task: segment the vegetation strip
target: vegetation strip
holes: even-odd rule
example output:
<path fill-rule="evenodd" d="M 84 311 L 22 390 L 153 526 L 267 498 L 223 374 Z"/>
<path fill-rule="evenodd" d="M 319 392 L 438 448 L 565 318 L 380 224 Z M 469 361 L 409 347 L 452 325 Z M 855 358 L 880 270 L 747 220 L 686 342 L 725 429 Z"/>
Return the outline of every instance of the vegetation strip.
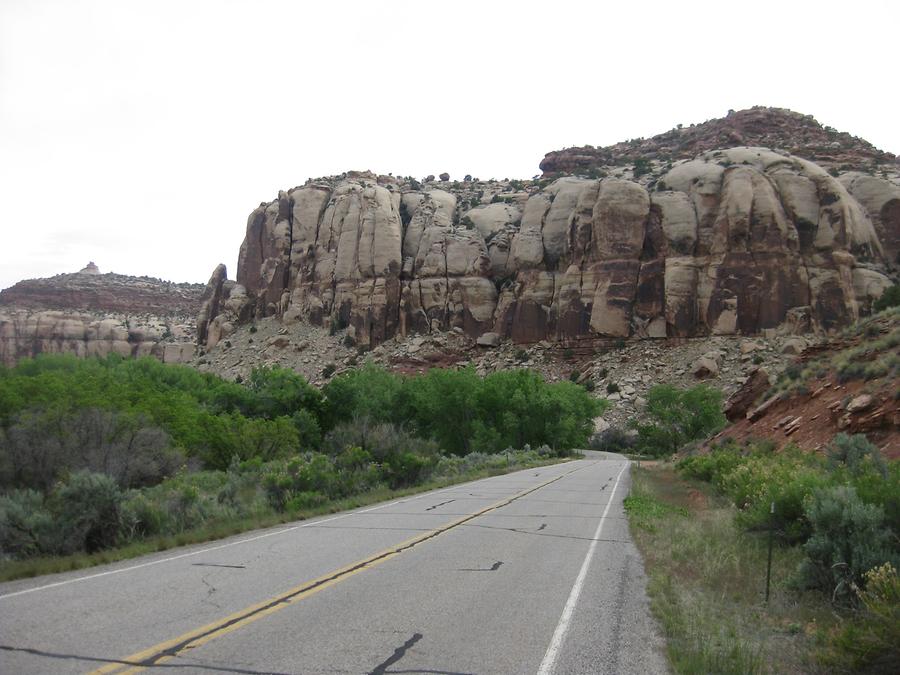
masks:
<path fill-rule="evenodd" d="M 307 513 L 282 515 L 263 520 L 237 524 L 234 531 L 220 534 L 203 530 L 187 532 L 179 543 L 170 543 L 167 539 L 143 541 L 124 548 L 106 550 L 96 554 L 37 559 L 0 563 L 0 582 L 34 577 L 39 575 L 66 572 L 125 560 L 186 545 L 203 543 L 246 532 L 298 521 L 348 510 L 341 508 L 342 501 Z M 394 500 L 438 490 L 443 490 L 515 471 L 571 461 L 571 458 L 560 458 L 521 465 L 515 465 L 507 471 L 482 470 L 450 479 L 435 481 L 413 487 L 385 492 L 366 493 L 353 500 L 352 508 L 360 509 L 322 520 L 315 520 L 298 525 L 293 525 L 235 541 L 119 569 L 107 571 L 1 595 L 0 599 L 30 593 L 35 591 L 122 572 L 215 550 L 289 532 L 299 528 L 311 527 L 359 513 L 364 513 L 398 503 Z M 369 508 L 361 508 L 371 504 L 379 504 Z"/>
<path fill-rule="evenodd" d="M 508 505 L 517 500 L 587 467 L 581 466 L 567 471 L 549 480 L 433 530 L 417 536 L 379 553 L 289 590 L 273 598 L 254 605 L 200 628 L 127 657 L 120 662 L 92 671 L 92 675 L 119 672 L 130 673 L 139 671 L 173 657 L 185 649 L 198 647 L 214 639 L 275 612 L 348 578 L 353 575 L 382 563 L 418 545 L 480 516 Z M 135 666 L 131 669 L 122 672 L 123 666 Z"/>
<path fill-rule="evenodd" d="M 651 604 L 667 639 L 669 658 L 676 673 L 893 673 L 900 656 L 900 578 L 897 573 L 900 494 L 900 464 L 885 464 L 863 436 L 837 436 L 825 458 L 789 448 L 777 454 L 766 442 L 743 446 L 733 443 L 672 463 L 649 464 L 634 471 L 633 490 L 625 502 L 634 539 L 643 556 L 648 575 Z M 772 557 L 772 593 L 768 603 L 764 599 L 769 528 L 774 528 L 776 545 Z"/>
<path fill-rule="evenodd" d="M 150 360 L 90 359 L 46 355 L 0 371 L 0 580 L 69 570 L 368 504 L 401 494 L 542 463 L 569 455 L 572 448 L 586 446 L 594 416 L 604 407 L 573 382 L 547 383 L 536 373 L 521 369 L 480 378 L 472 369 L 432 372 L 420 377 L 400 376 L 370 365 L 334 378 L 321 392 L 291 370 L 258 367 L 243 384 Z"/>

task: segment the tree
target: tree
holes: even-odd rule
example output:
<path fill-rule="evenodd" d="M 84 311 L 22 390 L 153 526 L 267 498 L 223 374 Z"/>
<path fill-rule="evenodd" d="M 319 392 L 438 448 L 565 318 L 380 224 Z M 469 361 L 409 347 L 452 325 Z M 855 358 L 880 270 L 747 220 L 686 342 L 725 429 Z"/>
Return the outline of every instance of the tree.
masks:
<path fill-rule="evenodd" d="M 721 409 L 722 397 L 721 392 L 705 385 L 698 385 L 685 391 L 670 385 L 659 385 L 650 389 L 647 396 L 647 412 L 653 422 L 635 424 L 638 431 L 641 450 L 652 455 L 665 455 L 674 454 L 687 442 L 703 438 L 723 427 L 726 421 Z"/>

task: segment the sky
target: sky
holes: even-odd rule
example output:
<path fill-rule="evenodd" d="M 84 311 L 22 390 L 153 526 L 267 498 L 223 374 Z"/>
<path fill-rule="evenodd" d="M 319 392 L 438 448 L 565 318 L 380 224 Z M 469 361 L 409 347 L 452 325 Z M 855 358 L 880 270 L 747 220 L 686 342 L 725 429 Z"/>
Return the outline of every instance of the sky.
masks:
<path fill-rule="evenodd" d="M 174 281 L 205 282 L 216 265 L 224 261 L 232 278 L 248 214 L 260 203 L 313 177 L 363 170 L 421 177 L 446 171 L 453 177 L 522 178 L 534 176 L 544 153 L 572 145 L 606 145 L 725 115 L 728 110 L 760 105 L 783 107 L 814 115 L 819 122 L 864 138 L 884 150 L 900 154 L 897 29 L 900 24 L 900 3 L 891 1 L 618 2 L 467 2 L 319 2 L 244 0 L 0 0 L 0 289 L 24 279 L 77 271 L 92 260 L 105 272 L 152 276 Z"/>

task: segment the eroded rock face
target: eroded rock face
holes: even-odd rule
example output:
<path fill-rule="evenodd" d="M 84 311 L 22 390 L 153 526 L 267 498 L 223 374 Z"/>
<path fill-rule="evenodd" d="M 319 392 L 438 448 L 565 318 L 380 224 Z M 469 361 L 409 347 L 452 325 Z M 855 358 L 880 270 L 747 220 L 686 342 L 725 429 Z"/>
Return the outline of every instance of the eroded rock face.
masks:
<path fill-rule="evenodd" d="M 114 354 L 125 356 L 153 356 L 168 363 L 184 362 L 193 357 L 196 337 L 194 327 L 203 288 L 200 284 L 174 283 L 148 277 L 135 277 L 110 273 L 101 275 L 95 264 L 91 263 L 78 273 L 23 281 L 0 292 L 0 363 L 11 366 L 21 359 L 44 353 L 69 353 L 81 357 Z"/>
<path fill-rule="evenodd" d="M 767 329 L 828 331 L 855 320 L 888 285 L 884 241 L 897 236 L 891 192 L 861 179 L 841 182 L 813 162 L 761 148 L 742 147 L 710 152 L 675 166 L 657 182 L 655 192 L 624 178 L 561 178 L 539 190 L 515 194 L 500 202 L 461 209 L 452 185 L 416 191 L 398 179 L 358 173 L 285 191 L 250 214 L 235 286 L 218 269 L 208 289 L 199 328 L 201 339 L 214 343 L 229 326 L 256 316 L 280 316 L 287 322 L 302 320 L 349 330 L 359 343 L 373 345 L 397 334 L 458 329 L 474 337 L 490 332 L 519 342 L 597 337 L 611 338 L 751 334 Z"/>
<path fill-rule="evenodd" d="M 894 264 L 900 264 L 900 188 L 886 180 L 858 172 L 852 172 L 841 175 L 839 180 L 851 195 L 865 208 L 882 243 L 887 260 Z"/>
<path fill-rule="evenodd" d="M 182 363 L 191 359 L 196 351 L 192 326 L 168 323 L 163 319 L 145 316 L 140 318 L 109 314 L 99 316 L 95 313 L 79 312 L 68 310 L 35 310 L 0 308 L 0 364 L 11 366 L 23 358 L 44 354 L 72 354 L 79 357 L 104 357 L 112 353 L 127 357 L 153 356 L 167 363 Z"/>

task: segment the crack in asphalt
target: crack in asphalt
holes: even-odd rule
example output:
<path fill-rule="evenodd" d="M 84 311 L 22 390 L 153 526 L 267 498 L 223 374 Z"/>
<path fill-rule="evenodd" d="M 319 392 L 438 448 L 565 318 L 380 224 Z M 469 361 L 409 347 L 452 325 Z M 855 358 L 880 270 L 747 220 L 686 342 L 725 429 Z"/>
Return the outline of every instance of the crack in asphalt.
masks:
<path fill-rule="evenodd" d="M 504 563 L 501 561 L 497 561 L 489 568 L 462 568 L 456 571 L 473 572 L 490 572 L 497 571 Z"/>
<path fill-rule="evenodd" d="M 209 567 L 225 568 L 238 569 L 246 569 L 246 565 L 232 565 L 226 564 L 204 563 L 192 563 L 192 566 Z"/>
<path fill-rule="evenodd" d="M 211 598 L 217 591 L 216 587 L 207 579 L 208 575 L 204 574 L 201 578 L 202 583 L 207 587 L 207 592 L 206 596 L 203 600 L 204 604 L 207 604 L 219 610 L 223 608 Z"/>
<path fill-rule="evenodd" d="M 441 506 L 452 503 L 452 502 L 456 501 L 455 499 L 452 499 L 445 501 L 435 505 L 433 505 L 425 509 L 427 511 L 431 511 Z"/>
<path fill-rule="evenodd" d="M 559 538 L 587 541 L 594 541 L 608 543 L 630 543 L 630 541 L 626 540 L 585 537 L 570 535 L 547 533 L 540 532 L 539 530 L 526 530 L 517 528 L 493 526 L 473 523 L 467 523 L 462 527 L 475 527 L 487 529 L 508 531 L 510 532 L 535 536 Z"/>

